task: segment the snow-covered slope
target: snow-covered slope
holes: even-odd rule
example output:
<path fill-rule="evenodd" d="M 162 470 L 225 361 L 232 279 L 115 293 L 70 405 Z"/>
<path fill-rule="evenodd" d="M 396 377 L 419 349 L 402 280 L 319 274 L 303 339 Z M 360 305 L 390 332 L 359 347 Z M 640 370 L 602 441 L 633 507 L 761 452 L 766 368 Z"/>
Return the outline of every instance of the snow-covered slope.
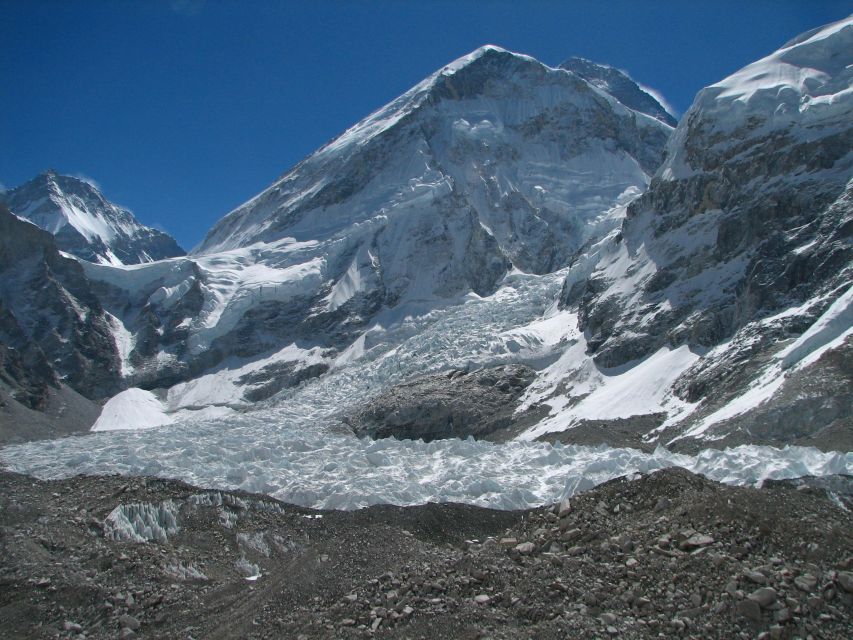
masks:
<path fill-rule="evenodd" d="M 699 446 L 703 443 L 816 441 L 828 446 L 851 447 L 853 397 L 849 361 L 852 347 L 848 301 L 853 272 L 853 19 L 847 19 L 799 37 L 778 51 L 702 91 L 671 137 L 667 158 L 644 195 L 630 205 L 622 228 L 579 254 L 564 284 L 561 305 L 579 316 L 579 344 L 549 371 L 527 401 L 553 404 L 553 416 L 530 434 L 583 426 L 587 420 L 627 417 L 612 405 L 632 404 L 637 386 L 622 383 L 634 377 L 660 376 L 656 402 L 638 404 L 633 427 L 674 446 Z"/>
<path fill-rule="evenodd" d="M 652 117 L 632 110 L 573 73 L 548 67 L 531 58 L 489 46 L 451 63 L 302 161 L 272 186 L 221 220 L 191 256 L 138 266 L 86 265 L 86 271 L 116 322 L 129 383 L 150 386 L 191 385 L 193 404 L 240 403 L 265 398 L 286 385 L 323 372 L 389 309 L 397 309 L 401 317 L 493 293 L 510 272 L 549 273 L 566 265 L 577 247 L 619 225 L 625 204 L 641 192 L 661 160 L 671 128 Z M 207 384 L 190 382 L 208 374 Z"/>
<path fill-rule="evenodd" d="M 662 103 L 662 99 L 652 90 L 637 83 L 624 72 L 611 66 L 596 63 L 580 57 L 572 57 L 563 62 L 559 68 L 573 72 L 600 89 L 613 96 L 623 104 L 634 110 L 651 116 L 671 126 L 676 126 L 677 122 L 675 118 Z"/>
<path fill-rule="evenodd" d="M 110 202 L 89 182 L 75 177 L 59 175 L 51 170 L 20 186 L 5 193 L 4 198 L 12 211 L 19 216 L 27 219 L 53 234 L 60 249 L 88 261 L 114 265 L 142 263 L 180 255 L 184 253 L 171 237 L 164 233 L 140 224 L 131 212 Z"/>

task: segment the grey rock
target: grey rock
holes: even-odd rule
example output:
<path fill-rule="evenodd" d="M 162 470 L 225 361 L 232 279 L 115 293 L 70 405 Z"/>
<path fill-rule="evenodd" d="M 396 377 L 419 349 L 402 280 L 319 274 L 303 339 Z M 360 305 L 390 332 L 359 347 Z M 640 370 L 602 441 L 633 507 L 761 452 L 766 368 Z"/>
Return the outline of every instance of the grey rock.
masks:
<path fill-rule="evenodd" d="M 757 601 L 748 598 L 737 602 L 736 609 L 737 613 L 743 617 L 753 621 L 762 621 L 762 614 L 761 607 Z"/>
<path fill-rule="evenodd" d="M 754 591 L 748 595 L 748 599 L 758 603 L 763 608 L 767 608 L 777 601 L 777 593 L 775 589 L 771 587 L 763 587 Z"/>
<path fill-rule="evenodd" d="M 743 576 L 749 581 L 756 584 L 766 584 L 768 581 L 766 576 L 762 573 L 756 570 L 747 569 L 743 571 Z"/>
<path fill-rule="evenodd" d="M 127 614 L 122 614 L 118 619 L 119 624 L 121 627 L 130 629 L 134 631 L 138 631 L 141 626 L 139 620 L 132 616 Z"/>
<path fill-rule="evenodd" d="M 518 422 L 514 412 L 518 400 L 536 375 L 532 369 L 523 365 L 507 365 L 483 369 L 469 373 L 456 370 L 418 378 L 392 387 L 344 420 L 358 436 L 367 435 L 374 438 L 395 437 L 402 439 L 422 439 L 426 441 L 443 438 L 487 437 Z"/>
<path fill-rule="evenodd" d="M 713 538 L 705 534 L 695 533 L 685 540 L 679 545 L 682 550 L 692 550 L 700 547 L 704 547 L 715 543 Z"/>
<path fill-rule="evenodd" d="M 817 587 L 817 578 L 811 574 L 805 573 L 795 578 L 794 581 L 795 585 L 801 590 L 807 592 L 811 592 Z"/>

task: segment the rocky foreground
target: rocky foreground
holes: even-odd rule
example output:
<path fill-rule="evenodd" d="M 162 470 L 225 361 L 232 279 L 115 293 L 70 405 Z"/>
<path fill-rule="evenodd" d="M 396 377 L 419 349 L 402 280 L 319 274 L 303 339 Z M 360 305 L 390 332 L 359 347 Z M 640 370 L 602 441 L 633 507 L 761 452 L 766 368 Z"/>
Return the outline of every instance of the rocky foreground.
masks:
<path fill-rule="evenodd" d="M 361 638 L 552 638 L 591 637 L 850 638 L 853 632 L 853 518 L 845 507 L 851 479 L 836 477 L 835 493 L 800 482 L 769 483 L 762 489 L 726 487 L 676 468 L 645 476 L 615 480 L 560 505 L 526 512 L 501 512 L 460 505 L 384 506 L 353 512 L 319 512 L 284 504 L 259 495 L 201 490 L 179 482 L 148 478 L 80 477 L 49 483 L 10 473 L 0 474 L 0 623 L 5 638 Z"/>

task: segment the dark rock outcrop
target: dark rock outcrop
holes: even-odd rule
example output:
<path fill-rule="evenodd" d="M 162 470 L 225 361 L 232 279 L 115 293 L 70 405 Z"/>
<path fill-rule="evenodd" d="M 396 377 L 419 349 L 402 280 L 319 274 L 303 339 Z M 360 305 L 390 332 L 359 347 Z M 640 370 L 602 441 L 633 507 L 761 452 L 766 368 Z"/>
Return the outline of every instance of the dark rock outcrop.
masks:
<path fill-rule="evenodd" d="M 454 370 L 426 376 L 394 386 L 370 402 L 356 413 L 343 419 L 358 436 L 366 435 L 374 438 L 395 437 L 399 439 L 422 439 L 426 441 L 445 438 L 464 438 L 472 436 L 478 439 L 502 439 L 519 431 L 526 424 L 525 416 L 514 415 L 518 400 L 535 377 L 535 370 L 523 365 L 506 365 L 469 372 Z"/>

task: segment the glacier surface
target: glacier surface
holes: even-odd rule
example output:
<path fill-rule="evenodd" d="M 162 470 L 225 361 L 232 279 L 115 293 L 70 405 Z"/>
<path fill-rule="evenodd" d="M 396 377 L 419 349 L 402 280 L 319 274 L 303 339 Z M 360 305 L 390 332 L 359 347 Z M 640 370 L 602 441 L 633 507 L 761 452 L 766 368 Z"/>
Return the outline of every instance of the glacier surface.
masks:
<path fill-rule="evenodd" d="M 744 446 L 725 450 L 707 450 L 694 457 L 660 449 L 650 454 L 631 449 L 552 445 L 547 443 L 514 441 L 504 445 L 472 440 L 409 441 L 360 439 L 345 433 L 308 431 L 269 422 L 269 416 L 252 415 L 237 422 L 210 422 L 205 425 L 180 425 L 142 431 L 118 431 L 7 448 L 0 452 L 0 461 L 10 469 L 49 479 L 79 474 L 123 473 L 176 477 L 204 487 L 262 492 L 284 501 L 320 509 L 354 509 L 381 503 L 407 505 L 431 502 L 459 502 L 504 509 L 518 509 L 550 503 L 621 475 L 679 466 L 723 482 L 749 485 L 771 479 L 853 472 L 853 453 L 824 453 L 812 448 Z"/>
<path fill-rule="evenodd" d="M 727 483 L 752 484 L 767 479 L 853 472 L 853 453 L 824 453 L 812 448 L 743 446 L 724 450 L 706 450 L 693 457 L 660 449 L 650 454 L 626 448 L 567 446 L 519 440 L 503 444 L 469 440 L 410 441 L 358 439 L 336 417 L 412 375 L 514 362 L 562 365 L 559 357 L 570 343 L 583 344 L 572 314 L 557 310 L 554 303 L 566 270 L 543 276 L 514 273 L 493 296 L 466 295 L 453 306 L 434 309 L 397 308 L 381 314 L 350 351 L 337 359 L 328 374 L 279 393 L 253 412 L 231 412 L 220 417 L 188 411 L 172 414 L 173 422 L 153 429 L 121 430 L 121 414 L 114 412 L 114 423 L 100 425 L 107 430 L 84 436 L 12 446 L 0 450 L 0 465 L 45 479 L 82 474 L 150 475 L 181 479 L 204 488 L 258 491 L 288 502 L 322 509 L 354 509 L 381 503 L 405 505 L 432 501 L 468 503 L 504 509 L 519 509 L 548 503 L 621 475 L 679 466 Z M 586 383 L 600 407 L 615 406 L 620 400 L 622 376 L 642 377 L 693 361 L 689 351 L 678 349 L 636 364 L 636 373 L 591 371 Z M 641 397 L 645 409 L 670 409 L 671 397 Z M 138 394 L 150 408 L 152 394 Z M 135 410 L 129 401 L 125 414 Z M 574 413 L 588 410 L 579 404 Z"/>

